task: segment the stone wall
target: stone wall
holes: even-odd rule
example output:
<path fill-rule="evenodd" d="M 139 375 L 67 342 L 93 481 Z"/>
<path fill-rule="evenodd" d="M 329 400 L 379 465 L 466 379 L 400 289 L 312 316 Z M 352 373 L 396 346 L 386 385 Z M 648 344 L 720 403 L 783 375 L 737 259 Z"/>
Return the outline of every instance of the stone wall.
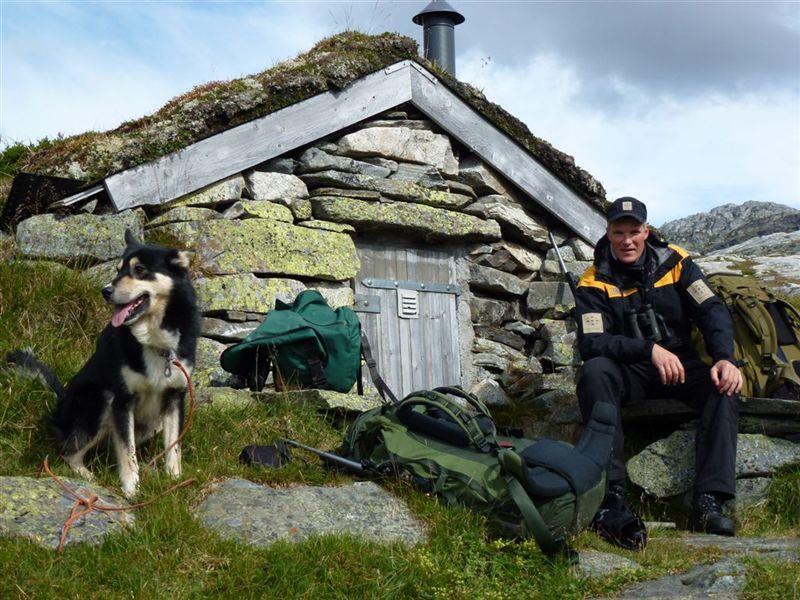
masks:
<path fill-rule="evenodd" d="M 109 281 L 123 247 L 122 234 L 127 226 L 147 241 L 192 250 L 195 282 L 204 319 L 197 378 L 200 385 L 225 385 L 233 382 L 218 366 L 218 355 L 227 344 L 242 340 L 274 305 L 275 299 L 291 300 L 302 289 L 319 289 L 333 306 L 352 305 L 353 297 L 349 282 L 360 270 L 354 237 L 361 236 L 435 246 L 448 245 L 456 250 L 458 279 L 465 292 L 459 297 L 462 351 L 462 382 L 492 404 L 524 403 L 531 405 L 530 433 L 573 436 L 577 422 L 573 381 L 578 360 L 574 322 L 566 319 L 572 299 L 548 242 L 551 227 L 573 272 L 581 273 L 591 258 L 591 248 L 558 227 L 504 179 L 414 111 L 403 106 L 330 139 L 273 160 L 162 207 L 111 214 L 80 214 L 57 219 L 52 215 L 38 215 L 18 225 L 17 245 L 24 256 L 80 264 L 99 284 Z"/>

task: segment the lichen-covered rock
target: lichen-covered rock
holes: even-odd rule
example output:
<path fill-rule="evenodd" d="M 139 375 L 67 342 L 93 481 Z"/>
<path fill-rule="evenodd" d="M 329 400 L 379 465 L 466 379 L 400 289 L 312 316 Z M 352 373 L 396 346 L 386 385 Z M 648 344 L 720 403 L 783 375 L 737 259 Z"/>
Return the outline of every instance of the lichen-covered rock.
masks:
<path fill-rule="evenodd" d="M 357 174 L 329 170 L 303 175 L 302 179 L 311 187 L 337 187 L 345 189 L 362 190 L 377 192 L 382 196 L 390 199 L 421 204 L 438 208 L 459 209 L 472 202 L 470 197 L 445 191 L 427 188 L 409 181 L 394 179 L 380 179 Z"/>
<path fill-rule="evenodd" d="M 125 246 L 124 236 L 126 229 L 130 229 L 136 238 L 141 240 L 144 235 L 144 218 L 141 210 L 127 211 L 112 215 L 101 215 L 79 214 L 59 218 L 52 214 L 37 215 L 24 220 L 17 226 L 16 237 L 17 250 L 23 257 L 44 258 L 68 261 L 105 261 L 122 256 Z"/>
<path fill-rule="evenodd" d="M 469 271 L 470 276 L 469 283 L 471 289 L 481 290 L 501 295 L 522 296 L 527 292 L 528 286 L 512 274 L 496 269 L 475 264 L 471 264 Z"/>
<path fill-rule="evenodd" d="M 615 554 L 593 550 L 582 550 L 579 554 L 578 561 L 576 568 L 581 575 L 588 578 L 603 577 L 625 571 L 630 571 L 642 568 L 638 563 L 625 557 Z"/>
<path fill-rule="evenodd" d="M 271 201 L 286 201 L 297 198 L 308 198 L 308 191 L 306 185 L 300 178 L 290 174 L 256 171 L 250 171 L 245 174 L 246 189 L 249 197 L 254 200 Z"/>
<path fill-rule="evenodd" d="M 277 278 L 258 278 L 251 274 L 234 275 L 198 278 L 194 283 L 200 310 L 206 314 L 220 313 L 226 311 L 237 311 L 264 314 L 275 308 L 276 298 L 286 302 L 292 302 L 295 296 L 307 288 L 302 282 L 293 279 Z"/>
<path fill-rule="evenodd" d="M 491 195 L 503 195 L 507 193 L 507 189 L 500 180 L 499 176 L 491 169 L 476 155 L 471 155 L 460 160 L 458 180 L 472 187 L 476 193 L 482 196 Z"/>
<path fill-rule="evenodd" d="M 300 404 L 307 404 L 323 410 L 332 410 L 357 413 L 364 412 L 380 406 L 381 401 L 377 394 L 371 395 L 360 395 L 356 393 L 342 393 L 330 390 L 309 389 L 280 392 L 266 392 L 259 394 L 258 398 L 266 402 L 285 401 Z"/>
<path fill-rule="evenodd" d="M 543 371 L 543 367 L 537 357 L 532 356 L 524 360 L 510 362 L 507 368 L 500 377 L 499 381 L 508 394 L 516 398 L 532 392 L 540 388 Z"/>
<path fill-rule="evenodd" d="M 520 245 L 505 240 L 491 245 L 475 249 L 470 255 L 470 259 L 477 264 L 496 268 L 507 272 L 520 274 L 538 272 L 543 262 L 541 257 L 536 253 Z"/>
<path fill-rule="evenodd" d="M 494 326 L 476 325 L 473 328 L 476 336 L 482 338 L 503 344 L 517 350 L 523 350 L 525 345 L 525 339 L 520 335 L 508 329 Z"/>
<path fill-rule="evenodd" d="M 565 281 L 566 279 L 561 270 L 560 264 L 556 261 L 545 260 L 542 266 L 541 273 L 541 279 L 545 281 Z M 585 271 L 593 264 L 587 261 L 572 261 L 564 263 L 567 271 L 580 278 Z"/>
<path fill-rule="evenodd" d="M 576 333 L 570 334 L 573 338 L 570 343 L 560 342 L 550 342 L 540 356 L 541 358 L 549 361 L 553 364 L 559 366 L 580 365 L 582 361 L 578 350 Z"/>
<path fill-rule="evenodd" d="M 190 221 L 188 222 L 174 222 L 147 229 L 145 233 L 145 242 L 156 244 L 187 250 L 194 249 L 198 239 L 199 233 L 203 225 L 207 221 Z"/>
<path fill-rule="evenodd" d="M 220 356 L 227 346 L 219 342 L 206 338 L 200 337 L 197 344 L 196 361 L 192 377 L 192 381 L 196 387 L 229 387 L 233 384 L 238 382 L 238 378 L 232 374 L 225 371 L 220 364 Z"/>
<path fill-rule="evenodd" d="M 573 251 L 576 260 L 581 261 L 587 261 L 592 262 L 594 259 L 594 247 L 580 239 L 576 237 L 569 240 L 569 245 Z"/>
<path fill-rule="evenodd" d="M 640 453 L 629 460 L 627 464 L 628 474 L 632 481 L 649 493 L 658 497 L 667 497 L 679 494 L 691 489 L 694 481 L 695 439 L 695 431 L 676 431 L 668 437 L 651 444 Z M 800 445 L 786 440 L 753 434 L 738 434 L 736 472 L 737 478 L 769 475 L 780 467 L 800 462 Z"/>
<path fill-rule="evenodd" d="M 577 259 L 571 246 L 565 246 L 559 248 L 559 252 L 562 260 L 566 263 L 575 262 Z M 549 248 L 546 253 L 545 258 L 546 261 L 551 261 L 558 262 L 558 256 L 554 248 Z"/>
<path fill-rule="evenodd" d="M 392 172 L 389 168 L 350 158 L 330 154 L 316 147 L 311 147 L 302 154 L 295 172 L 301 174 L 329 170 L 333 170 L 359 174 L 377 178 L 384 178 L 389 176 Z"/>
<path fill-rule="evenodd" d="M 506 406 L 511 403 L 509 398 L 498 382 L 493 379 L 483 379 L 470 388 L 470 392 L 476 396 L 488 406 Z"/>
<path fill-rule="evenodd" d="M 407 181 L 416 184 L 425 188 L 436 189 L 445 191 L 449 191 L 450 188 L 448 184 L 435 167 L 428 165 L 422 165 L 410 163 L 401 163 L 390 177 L 392 179 Z"/>
<path fill-rule="evenodd" d="M 488 221 L 459 213 L 411 203 L 376 203 L 341 197 L 313 197 L 312 201 L 315 218 L 352 224 L 358 231 L 379 230 L 410 234 L 428 241 L 442 240 L 465 241 L 485 240 L 492 241 L 500 239 L 500 229 L 496 221 Z"/>
<path fill-rule="evenodd" d="M 325 282 L 307 282 L 308 289 L 314 289 L 320 292 L 320 293 L 331 308 L 335 309 L 341 307 L 353 307 L 355 300 L 353 291 L 346 282 L 339 283 Z"/>
<path fill-rule="evenodd" d="M 425 541 L 426 533 L 423 524 L 416 519 L 401 501 L 375 483 L 368 481 L 337 487 L 323 487 L 301 486 L 289 488 L 271 488 L 240 479 L 229 479 L 213 486 L 195 512 L 203 525 L 212 529 L 224 538 L 261 547 L 267 546 L 279 540 L 295 542 L 319 535 L 348 535 L 380 543 L 399 542 L 412 545 Z"/>
<path fill-rule="evenodd" d="M 165 208 L 168 209 L 179 206 L 191 206 L 210 207 L 235 201 L 241 198 L 245 185 L 244 178 L 240 175 L 236 175 L 180 198 L 166 205 Z"/>
<path fill-rule="evenodd" d="M 502 325 L 505 321 L 517 320 L 519 317 L 519 310 L 517 306 L 508 302 L 497 300 L 472 296 L 469 301 L 472 322 L 484 325 Z"/>
<path fill-rule="evenodd" d="M 464 212 L 487 218 L 495 219 L 499 222 L 505 237 L 528 246 L 539 247 L 549 244 L 548 231 L 546 224 L 535 218 L 521 206 L 506 196 L 496 195 L 480 197 L 472 204 L 464 208 Z"/>
<path fill-rule="evenodd" d="M 311 196 L 331 196 L 351 198 L 365 200 L 378 201 L 381 199 L 381 195 L 380 191 L 352 189 L 344 189 L 332 187 L 317 187 L 310 190 Z"/>
<path fill-rule="evenodd" d="M 51 479 L 16 476 L 1 476 L 0 481 L 0 537 L 23 537 L 45 548 L 56 549 L 60 540 L 61 529 L 71 512 L 75 499 L 62 490 Z M 119 532 L 132 526 L 135 520 L 133 514 L 127 511 L 113 512 L 93 511 L 75 522 L 69 531 L 66 541 L 67 546 L 79 543 L 100 544 L 107 535 Z M 87 498 L 93 494 L 99 497 L 99 504 L 123 507 L 128 506 L 116 496 L 104 488 L 88 482 L 69 478 L 59 479 L 82 497 Z"/>
<path fill-rule="evenodd" d="M 297 224 L 300 226 L 315 229 L 319 229 L 341 233 L 355 233 L 355 228 L 349 224 L 339 223 L 315 219 L 311 219 L 313 220 L 303 221 Z"/>
<path fill-rule="evenodd" d="M 208 273 L 219 274 L 252 273 L 289 275 L 331 280 L 345 280 L 355 276 L 360 266 L 352 238 L 346 234 L 308 228 L 265 219 L 248 219 L 235 221 L 221 220 L 205 222 L 197 238 L 198 257 L 203 270 Z"/>
<path fill-rule="evenodd" d="M 727 557 L 708 565 L 699 565 L 684 573 L 665 576 L 655 580 L 643 581 L 623 588 L 616 598 L 640 600 L 672 598 L 677 599 L 736 598 L 745 587 L 747 567 L 739 558 Z"/>
<path fill-rule="evenodd" d="M 170 223 L 200 221 L 222 218 L 222 216 L 218 211 L 208 208 L 189 206 L 177 206 L 154 218 L 147 223 L 147 228 L 151 228 Z"/>
<path fill-rule="evenodd" d="M 292 223 L 294 219 L 293 213 L 289 207 L 271 201 L 255 200 L 243 200 L 237 202 L 226 210 L 222 216 L 227 219 L 258 218 L 269 219 L 283 222 Z"/>
<path fill-rule="evenodd" d="M 232 343 L 241 341 L 259 325 L 259 321 L 230 322 L 223 319 L 204 317 L 201 323 L 202 330 L 201 331 L 203 336 L 224 343 Z"/>
<path fill-rule="evenodd" d="M 473 342 L 472 351 L 479 354 L 486 353 L 494 355 L 509 361 L 525 361 L 525 355 L 511 347 L 499 342 L 476 337 Z"/>
<path fill-rule="evenodd" d="M 570 289 L 566 283 L 558 282 L 537 282 L 529 282 L 529 289 L 526 299 L 526 304 L 529 311 L 535 313 L 540 313 L 553 309 L 560 310 L 564 314 L 568 313 L 570 308 L 574 305 L 574 299 Z"/>
<path fill-rule="evenodd" d="M 197 390 L 197 400 L 198 406 L 212 406 L 217 409 L 225 409 L 246 407 L 253 404 L 256 401 L 250 391 L 245 389 L 237 389 L 229 387 L 205 387 Z"/>
<path fill-rule="evenodd" d="M 339 152 L 348 156 L 359 157 L 376 155 L 388 159 L 433 165 L 444 173 L 454 175 L 458 174 L 458 163 L 454 157 L 448 136 L 425 130 L 412 129 L 405 127 L 368 127 L 343 136 L 337 143 Z"/>
<path fill-rule="evenodd" d="M 113 280 L 117 273 L 117 266 L 119 262 L 118 258 L 113 260 L 99 263 L 81 272 L 81 275 L 89 280 L 98 286 L 98 292 L 99 294 L 99 289 L 108 284 Z"/>

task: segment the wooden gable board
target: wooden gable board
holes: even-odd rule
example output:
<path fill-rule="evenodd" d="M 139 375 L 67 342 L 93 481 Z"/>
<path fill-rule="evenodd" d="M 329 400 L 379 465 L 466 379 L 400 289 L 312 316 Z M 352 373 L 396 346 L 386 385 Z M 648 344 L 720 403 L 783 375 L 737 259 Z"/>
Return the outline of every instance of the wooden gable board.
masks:
<path fill-rule="evenodd" d="M 205 139 L 154 161 L 110 176 L 104 182 L 115 208 L 119 210 L 147 204 L 162 204 L 178 198 L 252 167 L 409 101 L 453 137 L 469 148 L 526 193 L 546 210 L 591 244 L 605 233 L 605 217 L 601 212 L 577 194 L 541 165 L 525 150 L 442 84 L 431 73 L 412 61 L 404 61 L 359 79 L 341 91 L 324 93 Z"/>

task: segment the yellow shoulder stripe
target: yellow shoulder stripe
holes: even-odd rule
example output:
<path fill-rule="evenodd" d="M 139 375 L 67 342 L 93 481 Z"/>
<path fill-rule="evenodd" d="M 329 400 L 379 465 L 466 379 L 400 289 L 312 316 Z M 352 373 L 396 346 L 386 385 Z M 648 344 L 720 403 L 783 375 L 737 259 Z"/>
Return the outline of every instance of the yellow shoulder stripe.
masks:
<path fill-rule="evenodd" d="M 581 277 L 578 283 L 578 287 L 591 287 L 603 291 L 610 298 L 615 298 L 626 297 L 636 292 L 636 289 L 632 289 L 621 291 L 618 287 L 596 279 L 596 267 L 592 264 L 584 273 Z"/>
<path fill-rule="evenodd" d="M 681 260 L 669 271 L 654 283 L 654 287 L 659 287 L 676 284 L 679 280 L 682 272 L 682 265 L 683 259 L 689 256 L 689 253 L 681 247 L 675 245 L 669 244 L 669 248 L 676 252 L 681 256 Z"/>

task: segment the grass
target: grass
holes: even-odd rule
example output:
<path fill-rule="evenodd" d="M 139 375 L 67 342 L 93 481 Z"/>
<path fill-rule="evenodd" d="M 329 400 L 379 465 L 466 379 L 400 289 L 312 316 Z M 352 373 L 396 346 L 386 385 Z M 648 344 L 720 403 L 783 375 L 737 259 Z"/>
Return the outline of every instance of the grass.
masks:
<path fill-rule="evenodd" d="M 414 548 L 369 543 L 353 538 L 321 537 L 300 544 L 278 543 L 264 550 L 224 540 L 199 525 L 191 513 L 209 483 L 228 477 L 241 477 L 271 485 L 338 484 L 350 481 L 347 476 L 325 471 L 312 456 L 304 461 L 300 453 L 281 471 L 241 465 L 236 458 L 244 445 L 269 442 L 280 436 L 290 436 L 319 447 L 336 448 L 346 424 L 320 414 L 310 407 L 278 402 L 223 409 L 212 406 L 200 408 L 184 444 L 184 476 L 197 479 L 197 484 L 179 491 L 136 513 L 137 524 L 131 530 L 109 537 L 101 547 L 71 546 L 61 556 L 19 539 L 0 539 L 0 598 L 126 597 L 139 598 L 197 598 L 201 597 L 282 598 L 406 597 L 415 598 L 579 598 L 611 594 L 630 582 L 678 572 L 719 557 L 719 551 L 686 550 L 678 539 L 650 545 L 644 553 L 632 554 L 610 547 L 589 532 L 573 540 L 578 549 L 595 549 L 627 556 L 642 564 L 640 569 L 590 580 L 578 577 L 564 561 L 547 562 L 532 542 L 519 543 L 493 538 L 484 520 L 464 509 L 443 506 L 438 500 L 398 482 L 387 484 L 429 528 L 429 542 Z M 29 345 L 67 381 L 91 352 L 97 334 L 109 316 L 96 288 L 73 271 L 14 260 L 13 248 L 6 244 L 0 247 L 0 346 L 2 350 Z M 56 455 L 55 444 L 44 421 L 54 397 L 40 385 L 10 371 L 0 372 L 0 474 L 35 475 L 45 454 Z M 744 523 L 744 533 L 800 534 L 798 511 L 800 469 L 788 469 L 777 478 L 769 504 Z M 747 594 L 751 597 L 789 598 L 797 594 L 796 576 L 776 562 L 750 560 Z M 100 450 L 87 461 L 102 485 L 118 491 L 118 480 L 111 456 Z M 141 499 L 153 498 L 172 483 L 159 473 L 149 472 L 143 476 Z M 70 475 L 60 460 L 51 460 L 58 475 Z M 144 448 L 143 457 L 151 456 L 158 448 Z M 669 532 L 653 532 L 654 536 L 672 538 Z"/>

